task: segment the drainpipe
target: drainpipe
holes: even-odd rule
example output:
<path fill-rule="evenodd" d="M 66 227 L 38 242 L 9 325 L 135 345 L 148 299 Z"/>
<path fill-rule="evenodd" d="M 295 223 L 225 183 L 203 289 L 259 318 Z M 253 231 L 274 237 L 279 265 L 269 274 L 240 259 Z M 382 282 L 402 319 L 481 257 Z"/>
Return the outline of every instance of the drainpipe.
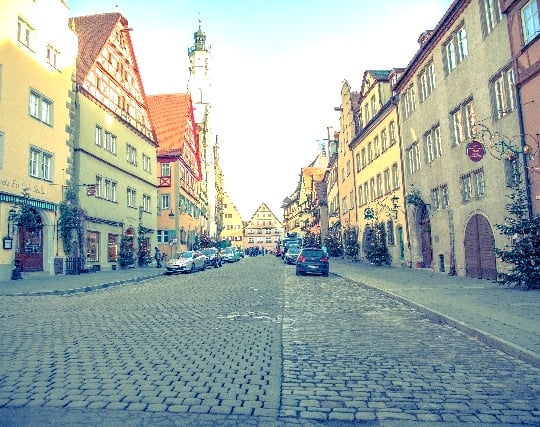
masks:
<path fill-rule="evenodd" d="M 533 218 L 532 201 L 532 197 L 530 187 L 530 179 L 529 175 L 527 154 L 523 151 L 526 145 L 526 136 L 524 127 L 523 114 L 521 105 L 521 86 L 518 86 L 516 92 L 518 109 L 519 129 L 521 137 L 521 146 L 522 148 L 521 153 L 523 160 L 524 168 L 525 186 L 527 197 L 527 206 L 529 218 Z"/>

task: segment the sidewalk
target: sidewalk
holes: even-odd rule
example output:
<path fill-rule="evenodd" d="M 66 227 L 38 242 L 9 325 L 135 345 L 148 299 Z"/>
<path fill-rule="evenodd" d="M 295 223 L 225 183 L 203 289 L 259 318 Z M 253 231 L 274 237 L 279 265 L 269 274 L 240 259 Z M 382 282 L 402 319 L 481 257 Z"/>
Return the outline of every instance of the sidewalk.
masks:
<path fill-rule="evenodd" d="M 448 324 L 468 334 L 476 337 L 483 342 L 536 366 L 540 367 L 540 293 L 537 289 L 527 291 L 505 287 L 491 281 L 452 276 L 425 269 L 378 267 L 363 263 L 331 258 L 331 272 L 359 283 L 367 287 L 376 289 L 425 313 L 437 321 Z"/>
<path fill-rule="evenodd" d="M 357 282 L 361 285 L 377 290 L 425 313 L 438 322 L 448 324 L 490 345 L 536 366 L 540 366 L 540 291 L 534 290 L 526 291 L 504 287 L 490 281 L 451 276 L 425 269 L 418 269 L 379 267 L 332 257 L 330 272 Z M 124 284 L 161 276 L 165 270 L 149 267 L 114 271 L 89 273 L 78 275 L 64 275 L 30 278 L 0 282 L 0 296 L 29 296 L 62 295 L 85 292 Z"/>

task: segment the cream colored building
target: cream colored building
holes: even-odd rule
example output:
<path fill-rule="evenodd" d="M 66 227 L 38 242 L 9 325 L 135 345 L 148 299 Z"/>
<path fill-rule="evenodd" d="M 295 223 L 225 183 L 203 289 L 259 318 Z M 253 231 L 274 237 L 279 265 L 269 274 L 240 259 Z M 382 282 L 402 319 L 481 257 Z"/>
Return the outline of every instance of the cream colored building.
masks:
<path fill-rule="evenodd" d="M 413 262 L 415 266 L 476 278 L 495 279 L 498 272 L 506 268 L 495 258 L 494 247 L 503 247 L 506 242 L 494 226 L 505 221 L 506 185 L 513 176 L 513 163 L 507 160 L 506 150 L 498 144 L 502 135 L 519 135 L 519 128 L 517 106 L 514 96 L 513 75 L 507 25 L 500 13 L 488 13 L 474 1 L 453 2 L 434 30 L 425 33 L 419 38 L 420 48 L 398 81 L 395 90 L 399 98 L 399 114 L 402 142 L 402 154 L 405 164 L 405 180 Z M 502 112 L 495 101 L 502 96 L 510 102 Z"/>
<path fill-rule="evenodd" d="M 122 260 L 133 257 L 127 264 L 146 262 L 151 255 L 156 242 L 157 207 L 156 140 L 150 120 L 144 89 L 136 64 L 136 59 L 130 36 L 131 29 L 126 18 L 117 12 L 71 18 L 70 25 L 79 36 L 79 55 L 77 63 L 77 106 L 75 113 L 74 173 L 70 185 L 78 194 L 78 200 L 85 213 L 83 236 L 77 242 L 72 255 L 83 257 L 86 266 L 95 266 L 103 270 L 109 270 L 125 264 Z M 95 193 L 88 192 L 88 184 L 95 184 Z"/>
<path fill-rule="evenodd" d="M 0 219 L 3 241 L 0 251 L 0 280 L 10 279 L 15 259 L 20 262 L 24 277 L 34 274 L 55 274 L 55 257 L 63 257 L 63 247 L 57 236 L 58 206 L 62 199 L 62 191 L 72 172 L 72 137 L 73 125 L 70 114 L 74 99 L 73 81 L 77 48 L 77 36 L 68 28 L 69 9 L 64 2 L 56 0 L 20 0 L 0 2 Z M 36 227 L 17 226 L 18 219 L 13 215 L 20 211 L 24 199 L 36 222 Z M 56 272 L 61 272 L 63 267 L 61 258 L 56 266 Z M 26 190 L 28 198 L 22 197 Z"/>
<path fill-rule="evenodd" d="M 274 213 L 269 208 L 265 203 L 262 203 L 250 219 L 250 220 L 246 222 L 244 229 L 244 249 L 255 247 L 260 249 L 264 248 L 265 251 L 274 251 L 283 235 L 284 230 L 282 224 Z"/>

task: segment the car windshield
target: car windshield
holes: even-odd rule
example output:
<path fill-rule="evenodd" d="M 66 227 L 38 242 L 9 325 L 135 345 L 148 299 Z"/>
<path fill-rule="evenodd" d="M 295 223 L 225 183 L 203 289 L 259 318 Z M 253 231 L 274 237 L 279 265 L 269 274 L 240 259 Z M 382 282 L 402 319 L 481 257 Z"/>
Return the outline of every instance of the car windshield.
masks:
<path fill-rule="evenodd" d="M 193 256 L 193 252 L 184 252 L 180 254 L 179 258 L 192 258 Z"/>

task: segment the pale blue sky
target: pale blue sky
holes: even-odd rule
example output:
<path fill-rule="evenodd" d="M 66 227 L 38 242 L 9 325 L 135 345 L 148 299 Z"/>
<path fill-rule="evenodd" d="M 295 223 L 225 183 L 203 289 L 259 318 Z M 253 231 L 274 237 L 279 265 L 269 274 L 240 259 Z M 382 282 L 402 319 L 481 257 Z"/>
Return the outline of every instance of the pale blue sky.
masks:
<path fill-rule="evenodd" d="M 281 219 L 281 202 L 294 191 L 298 182 L 300 169 L 313 161 L 318 151 L 318 140 L 327 137 L 327 125 L 338 129 L 340 115 L 333 110 L 340 102 L 340 91 L 344 80 L 348 80 L 354 90 L 359 90 L 363 73 L 367 69 L 387 69 L 406 66 L 418 49 L 418 38 L 422 32 L 435 27 L 453 0 L 388 0 L 381 2 L 354 0 L 270 0 L 266 1 L 204 0 L 127 0 L 122 2 L 111 0 L 67 0 L 72 16 L 119 11 L 125 16 L 133 30 L 131 34 L 146 94 L 186 92 L 189 70 L 187 50 L 193 43 L 193 32 L 197 30 L 199 18 L 212 53 L 211 67 L 213 91 L 212 114 L 212 130 L 218 137 L 226 190 L 239 210 L 244 220 L 248 220 L 263 201 Z M 252 165 L 247 172 L 242 168 L 247 159 Z"/>

